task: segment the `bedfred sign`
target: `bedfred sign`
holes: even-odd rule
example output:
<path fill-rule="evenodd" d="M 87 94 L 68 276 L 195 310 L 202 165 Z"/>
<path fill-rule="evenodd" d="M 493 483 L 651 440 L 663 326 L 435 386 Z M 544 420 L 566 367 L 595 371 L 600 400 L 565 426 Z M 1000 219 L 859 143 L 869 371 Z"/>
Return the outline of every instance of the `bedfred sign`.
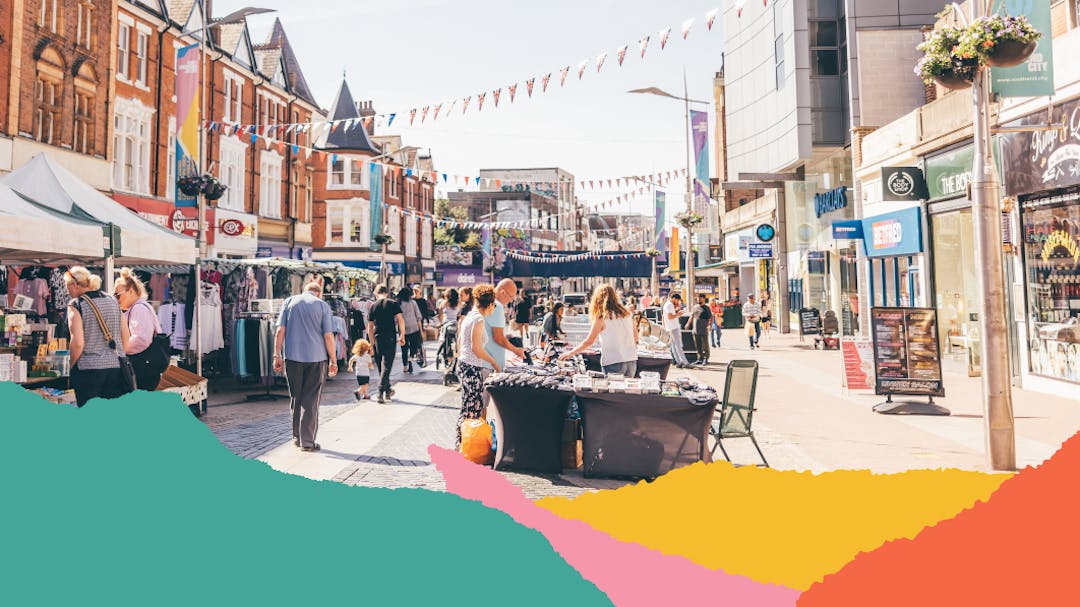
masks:
<path fill-rule="evenodd" d="M 922 252 L 921 209 L 917 207 L 862 219 L 863 227 L 865 251 L 868 257 L 881 257 L 911 255 Z"/>

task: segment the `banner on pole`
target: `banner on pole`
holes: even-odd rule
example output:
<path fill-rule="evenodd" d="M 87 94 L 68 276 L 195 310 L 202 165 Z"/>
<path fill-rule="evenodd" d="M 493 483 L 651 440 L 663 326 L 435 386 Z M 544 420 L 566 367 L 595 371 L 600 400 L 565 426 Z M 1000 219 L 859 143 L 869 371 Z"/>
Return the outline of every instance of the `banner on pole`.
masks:
<path fill-rule="evenodd" d="M 200 77 L 201 55 L 199 45 L 195 44 L 177 49 L 175 89 L 176 99 L 176 117 L 177 131 L 175 143 L 175 174 L 178 178 L 195 175 L 198 171 L 200 152 L 199 148 L 201 121 Z M 175 196 L 175 206 L 192 207 L 197 206 L 197 196 L 187 196 L 176 185 Z"/>
<path fill-rule="evenodd" d="M 376 249 L 381 249 L 381 246 L 375 244 L 375 236 L 383 232 L 383 178 L 382 165 L 375 163 L 370 163 L 370 208 L 371 206 L 370 218 L 371 248 Z"/>
<path fill-rule="evenodd" d="M 672 272 L 676 272 L 680 271 L 680 257 L 679 228 L 674 226 L 671 229 L 671 236 L 669 258 L 669 268 Z"/>
<path fill-rule="evenodd" d="M 991 91 L 1005 97 L 1024 97 L 1049 96 L 1054 94 L 1052 25 L 1050 0 L 995 0 L 992 13 L 1014 16 L 1026 16 L 1034 28 L 1043 33 L 1036 50 L 1026 61 L 1017 66 L 1009 68 L 991 67 Z"/>
<path fill-rule="evenodd" d="M 694 186 L 693 191 L 695 212 L 704 216 L 708 215 L 709 203 L 709 184 L 710 180 L 709 169 L 709 154 L 708 143 L 709 133 L 707 112 L 695 111 L 691 110 L 690 115 L 691 128 L 693 139 L 695 165 Z"/>
<path fill-rule="evenodd" d="M 655 207 L 655 223 L 654 232 L 656 240 L 654 246 L 659 250 L 663 250 L 664 229 L 666 214 L 666 194 L 658 190 L 654 193 Z"/>

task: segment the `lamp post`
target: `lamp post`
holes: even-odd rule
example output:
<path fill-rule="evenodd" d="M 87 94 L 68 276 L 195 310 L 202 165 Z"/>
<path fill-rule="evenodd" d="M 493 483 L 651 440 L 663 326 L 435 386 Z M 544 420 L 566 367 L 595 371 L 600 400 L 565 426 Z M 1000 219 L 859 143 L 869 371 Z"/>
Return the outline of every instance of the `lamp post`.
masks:
<path fill-rule="evenodd" d="M 207 72 L 207 37 L 211 28 L 227 24 L 241 22 L 252 15 L 275 12 L 271 9 L 245 7 L 233 12 L 211 23 L 206 10 L 207 0 L 199 0 L 202 25 L 200 28 L 182 32 L 180 36 L 198 34 L 200 49 L 199 59 L 200 65 L 200 92 L 198 156 L 198 175 L 202 176 L 206 168 L 206 133 L 203 125 L 208 115 L 208 98 L 207 92 L 209 76 Z M 194 348 L 196 359 L 196 374 L 202 376 L 202 343 L 201 336 L 202 318 L 200 301 L 202 285 L 201 267 L 206 255 L 205 221 L 206 199 L 201 192 L 196 194 L 197 210 L 197 226 L 196 243 L 197 251 L 195 279 L 195 299 L 194 322 L 197 329 L 194 336 Z"/>
<path fill-rule="evenodd" d="M 971 191 L 976 252 L 979 263 L 979 325 L 981 340 L 983 402 L 987 425 L 986 444 L 991 467 L 995 470 L 1016 470 L 1015 432 L 1011 392 L 1011 377 L 1007 334 L 1004 271 L 1001 249 L 1001 203 L 998 191 L 998 178 L 992 158 L 989 107 L 989 69 L 981 65 L 976 71 L 972 89 L 974 159 L 972 170 Z M 972 21 L 986 15 L 985 0 L 972 0 Z M 954 12 L 964 20 L 964 12 L 954 3 Z"/>
<path fill-rule="evenodd" d="M 685 131 L 687 155 L 686 206 L 687 212 L 693 212 L 694 186 L 693 188 L 694 172 L 692 157 L 692 141 L 690 127 L 690 103 L 699 103 L 707 106 L 709 102 L 705 101 L 688 99 L 688 86 L 684 68 L 684 96 L 679 97 L 656 87 L 651 87 L 640 89 L 635 89 L 627 92 L 637 94 L 649 94 L 677 100 L 684 102 L 686 126 Z M 686 242 L 686 248 L 687 258 L 686 262 L 687 292 L 688 298 L 692 299 L 695 295 L 692 232 L 692 228 L 686 228 L 687 235 Z"/>

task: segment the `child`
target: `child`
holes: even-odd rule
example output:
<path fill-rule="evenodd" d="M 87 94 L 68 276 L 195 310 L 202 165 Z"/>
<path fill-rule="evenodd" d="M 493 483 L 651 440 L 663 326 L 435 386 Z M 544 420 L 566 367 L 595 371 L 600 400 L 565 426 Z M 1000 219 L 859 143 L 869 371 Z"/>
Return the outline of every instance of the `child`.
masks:
<path fill-rule="evenodd" d="M 368 399 L 367 389 L 370 381 L 370 377 L 375 366 L 371 355 L 372 349 L 370 342 L 364 339 L 359 339 L 355 343 L 352 349 L 353 354 L 348 363 L 348 369 L 355 371 L 357 382 L 359 387 L 354 393 L 355 400 Z"/>

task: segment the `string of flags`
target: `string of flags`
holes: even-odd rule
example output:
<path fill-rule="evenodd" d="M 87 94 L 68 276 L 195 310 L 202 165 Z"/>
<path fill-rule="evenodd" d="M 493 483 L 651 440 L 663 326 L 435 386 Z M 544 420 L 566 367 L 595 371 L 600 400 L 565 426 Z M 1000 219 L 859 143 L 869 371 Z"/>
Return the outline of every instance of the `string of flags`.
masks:
<path fill-rule="evenodd" d="M 644 258 L 648 254 L 644 252 L 628 253 L 605 253 L 589 252 L 577 254 L 566 254 L 539 252 L 532 252 L 524 253 L 518 250 L 505 249 L 505 254 L 512 259 L 533 263 L 546 264 L 604 259 L 609 260 L 626 260 Z"/>
<path fill-rule="evenodd" d="M 477 113 L 481 112 L 489 95 L 494 107 L 498 107 L 504 91 L 509 99 L 508 105 L 513 104 L 518 96 L 519 85 L 524 84 L 527 98 L 531 99 L 534 94 L 537 77 L 540 81 L 540 93 L 547 93 L 553 77 L 557 74 L 560 88 L 564 87 L 571 70 L 571 65 L 564 65 L 540 75 L 533 75 L 495 89 L 482 91 L 474 95 L 418 106 L 403 112 L 388 112 L 362 118 L 269 125 L 246 124 L 238 126 L 246 130 L 281 129 L 285 132 L 329 132 L 341 127 L 352 128 L 358 123 L 367 126 L 392 126 L 400 115 L 404 121 L 406 115 L 410 127 L 416 126 L 417 118 L 422 126 L 430 116 L 434 122 L 441 118 L 445 119 L 453 115 L 455 107 L 461 107 L 461 115 L 466 115 L 470 107 L 475 107 Z M 640 57 L 644 61 L 651 40 L 657 40 L 662 52 L 669 43 L 672 27 L 666 27 L 655 33 L 642 36 L 637 42 Z M 607 62 L 608 52 L 604 51 L 593 57 L 588 57 L 578 62 L 575 71 L 578 80 L 582 80 L 591 65 L 596 65 L 596 73 L 600 73 Z M 705 30 L 710 32 L 721 9 L 715 7 L 704 15 Z M 680 23 L 681 37 L 685 42 L 697 19 L 689 18 Z M 618 66 L 622 67 L 630 45 L 626 44 L 614 50 Z M 740 15 L 743 1 L 738 3 Z"/>

